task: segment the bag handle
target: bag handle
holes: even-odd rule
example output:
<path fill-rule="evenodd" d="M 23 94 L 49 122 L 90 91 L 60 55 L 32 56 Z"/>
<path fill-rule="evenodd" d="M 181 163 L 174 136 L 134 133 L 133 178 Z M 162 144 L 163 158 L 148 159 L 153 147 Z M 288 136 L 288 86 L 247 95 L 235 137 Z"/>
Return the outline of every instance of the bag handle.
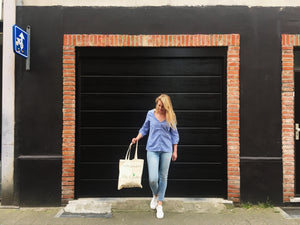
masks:
<path fill-rule="evenodd" d="M 129 160 L 127 159 L 130 158 L 130 153 L 133 142 L 132 144 L 131 142 L 126 153 L 125 160 Z"/>
<path fill-rule="evenodd" d="M 134 143 L 130 143 L 130 144 L 127 151 L 125 158 L 125 160 L 130 160 L 131 148 L 133 144 Z M 137 156 L 138 152 L 137 154 L 138 150 L 138 140 L 136 143 L 136 147 L 135 152 L 134 159 L 138 159 Z"/>
<path fill-rule="evenodd" d="M 138 153 L 138 142 L 137 140 L 136 145 L 135 154 L 134 159 L 138 159 L 137 155 Z"/>

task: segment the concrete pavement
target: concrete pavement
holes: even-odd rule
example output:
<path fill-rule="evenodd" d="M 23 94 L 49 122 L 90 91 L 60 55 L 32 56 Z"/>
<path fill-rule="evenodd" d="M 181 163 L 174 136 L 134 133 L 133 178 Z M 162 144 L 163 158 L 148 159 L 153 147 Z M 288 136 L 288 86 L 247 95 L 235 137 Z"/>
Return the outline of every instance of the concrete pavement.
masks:
<path fill-rule="evenodd" d="M 180 212 L 176 211 L 172 205 L 174 202 L 170 201 L 169 204 L 165 204 L 164 208 L 165 214 L 165 218 L 160 220 L 156 219 L 154 210 L 141 210 L 134 207 L 125 209 L 112 208 L 111 217 L 107 218 L 95 217 L 97 218 L 83 217 L 56 217 L 61 215 L 63 208 L 59 207 L 49 208 L 26 208 L 10 209 L 0 208 L 0 225 L 10 225 L 14 224 L 23 225 L 46 225 L 44 224 L 54 225 L 58 224 L 63 225 L 95 225 L 99 224 L 112 225 L 141 225 L 145 224 L 150 225 L 156 224 L 171 225 L 194 225 L 203 224 L 208 225 L 212 224 L 215 225 L 224 224 L 229 225 L 234 224 L 238 225 L 249 224 L 257 225 L 264 224 L 277 225 L 294 224 L 292 225 L 300 224 L 300 219 L 287 219 L 281 209 L 276 207 L 272 208 L 266 208 L 252 207 L 248 209 L 230 206 L 222 207 L 222 210 L 218 205 L 215 211 L 214 205 L 211 209 L 198 209 L 201 211 L 187 210 Z"/>

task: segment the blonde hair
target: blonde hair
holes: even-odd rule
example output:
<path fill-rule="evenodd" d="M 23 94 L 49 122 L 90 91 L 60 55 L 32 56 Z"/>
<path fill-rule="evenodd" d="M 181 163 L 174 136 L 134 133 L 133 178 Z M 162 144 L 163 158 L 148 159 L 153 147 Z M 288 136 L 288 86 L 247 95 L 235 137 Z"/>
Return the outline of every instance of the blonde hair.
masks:
<path fill-rule="evenodd" d="M 161 101 L 166 111 L 166 120 L 172 129 L 176 129 L 177 123 L 176 115 L 175 115 L 172 104 L 171 100 L 169 96 L 165 94 L 162 94 L 156 98 L 155 102 L 157 108 L 157 104 L 159 100 Z"/>

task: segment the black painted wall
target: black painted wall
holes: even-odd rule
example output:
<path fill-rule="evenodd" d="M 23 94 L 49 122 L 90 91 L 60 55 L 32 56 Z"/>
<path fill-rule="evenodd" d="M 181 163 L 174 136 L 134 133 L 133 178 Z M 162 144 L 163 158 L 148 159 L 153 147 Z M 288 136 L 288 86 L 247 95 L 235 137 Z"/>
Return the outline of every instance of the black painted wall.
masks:
<path fill-rule="evenodd" d="M 282 203 L 282 176 L 281 143 L 281 33 L 294 33 L 300 30 L 300 8 L 226 7 L 145 7 L 139 8 L 57 7 L 17 7 L 17 24 L 24 28 L 29 24 L 32 29 L 32 63 L 30 72 L 25 72 L 25 61 L 17 56 L 16 65 L 16 157 L 22 162 L 22 156 L 57 156 L 61 154 L 62 110 L 62 56 L 63 34 L 202 34 L 237 33 L 241 35 L 240 64 L 240 79 L 241 107 L 240 111 L 241 125 L 240 135 L 241 147 L 241 200 L 254 202 L 270 200 L 275 203 Z M 40 185 L 39 176 L 35 179 L 30 179 L 30 183 L 37 183 L 28 187 L 27 180 L 22 176 L 30 176 L 30 167 L 24 164 L 31 163 L 29 159 L 17 165 L 17 175 L 24 178 L 18 180 L 20 195 L 19 201 L 24 205 L 43 205 L 45 200 L 41 197 L 33 202 L 28 200 L 28 196 L 35 195 L 36 190 L 45 188 L 52 183 L 52 193 L 60 192 L 60 184 L 57 180 L 57 176 L 61 176 L 61 166 L 57 164 L 51 164 L 53 171 L 47 181 Z M 47 203 L 60 205 L 60 196 L 55 194 Z M 44 157 L 43 160 L 35 160 L 36 169 L 43 169 Z M 29 195 L 25 198 L 23 192 Z"/>

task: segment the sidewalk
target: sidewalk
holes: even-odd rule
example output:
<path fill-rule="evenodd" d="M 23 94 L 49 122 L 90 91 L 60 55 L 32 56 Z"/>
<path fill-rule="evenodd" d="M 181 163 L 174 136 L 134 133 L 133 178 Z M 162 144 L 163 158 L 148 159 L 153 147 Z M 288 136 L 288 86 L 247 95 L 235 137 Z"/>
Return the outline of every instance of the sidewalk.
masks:
<path fill-rule="evenodd" d="M 58 224 L 63 225 L 95 225 L 99 224 L 112 225 L 140 225 L 144 224 L 149 225 L 155 224 L 172 225 L 197 225 L 201 224 L 210 225 L 219 225 L 224 224 L 229 225 L 234 224 L 238 225 L 249 224 L 257 225 L 268 224 L 273 225 L 300 224 L 300 219 L 288 219 L 284 217 L 279 208 L 269 208 L 265 209 L 261 208 L 253 207 L 249 209 L 241 208 L 228 208 L 216 213 L 211 212 L 209 213 L 183 213 L 169 212 L 165 208 L 165 218 L 160 220 L 156 219 L 155 215 L 155 211 L 128 211 L 124 212 L 120 211 L 116 212 L 112 212 L 112 218 L 56 218 L 55 216 L 63 209 L 58 207 L 56 208 L 31 208 L 9 209 L 0 208 L 0 225 L 9 225 L 13 224 L 24 225 L 46 225 L 44 224 L 54 225 Z"/>

